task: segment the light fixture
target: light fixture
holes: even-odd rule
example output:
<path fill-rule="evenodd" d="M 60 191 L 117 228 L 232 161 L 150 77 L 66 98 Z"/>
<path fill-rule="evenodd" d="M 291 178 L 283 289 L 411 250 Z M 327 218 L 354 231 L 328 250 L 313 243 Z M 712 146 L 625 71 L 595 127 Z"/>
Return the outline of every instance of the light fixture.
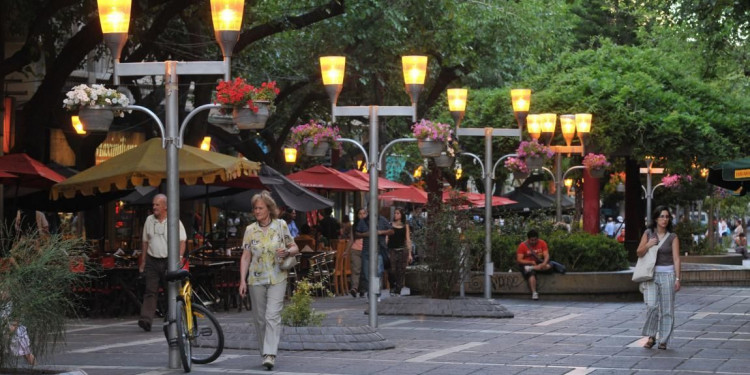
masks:
<path fill-rule="evenodd" d="M 402 56 L 402 63 L 403 73 L 406 90 L 410 97 L 412 105 L 416 105 L 419 94 L 423 87 L 425 79 L 428 59 L 427 56 Z"/>
<path fill-rule="evenodd" d="M 129 27 L 131 7 L 131 0 L 98 0 L 98 8 L 101 27 L 104 41 L 110 50 L 112 56 L 115 61 L 119 62 L 122 49 L 127 39 Z"/>
<path fill-rule="evenodd" d="M 582 146 L 584 146 L 590 134 L 591 127 L 592 121 L 592 114 L 588 113 L 581 113 L 575 114 L 575 118 L 576 128 L 577 134 Z"/>
<path fill-rule="evenodd" d="M 572 187 L 573 183 L 573 179 L 568 178 L 570 179 L 564 179 L 564 186 L 569 189 Z"/>
<path fill-rule="evenodd" d="M 560 115 L 561 132 L 566 143 L 566 146 L 571 146 L 572 139 L 573 139 L 576 133 L 575 115 L 567 114 L 564 115 Z M 570 156 L 570 153 L 567 154 Z"/>
<path fill-rule="evenodd" d="M 453 88 L 447 90 L 447 98 L 449 106 L 449 109 L 456 125 L 456 130 L 460 127 L 460 123 L 464 117 L 467 103 L 468 89 Z"/>
<path fill-rule="evenodd" d="M 529 134 L 533 140 L 538 140 L 541 134 L 540 115 L 536 114 L 529 114 L 527 117 L 527 130 Z"/>
<path fill-rule="evenodd" d="M 549 113 L 545 113 L 539 115 L 541 133 L 540 137 L 540 141 L 545 144 L 549 146 L 554 135 L 557 119 L 557 114 Z"/>
<path fill-rule="evenodd" d="M 292 147 L 288 147 L 284 148 L 284 154 L 285 162 L 288 163 L 294 163 L 296 162 L 297 154 L 297 149 Z"/>
<path fill-rule="evenodd" d="M 211 11 L 215 37 L 221 49 L 225 59 L 232 56 L 233 50 L 238 40 L 242 24 L 244 9 L 244 0 L 211 0 Z"/>
<path fill-rule="evenodd" d="M 522 133 L 526 124 L 527 117 L 530 107 L 530 103 L 531 89 L 512 89 L 511 92 L 511 97 L 513 110 L 520 130 Z"/>
<path fill-rule="evenodd" d="M 322 78 L 326 90 L 333 105 L 336 105 L 340 93 L 342 89 L 345 71 L 346 58 L 343 56 L 324 56 L 319 58 Z"/>
<path fill-rule="evenodd" d="M 707 177 L 709 173 L 709 169 L 707 168 L 703 168 L 701 169 L 700 170 L 700 176 L 703 178 L 707 178 Z"/>
<path fill-rule="evenodd" d="M 420 165 L 414 170 L 413 177 L 416 179 L 418 179 L 422 177 L 423 168 L 424 167 Z"/>
<path fill-rule="evenodd" d="M 72 125 L 77 134 L 82 135 L 87 133 L 83 125 L 80 120 L 79 116 L 71 116 L 71 119 Z"/>
<path fill-rule="evenodd" d="M 211 145 L 211 137 L 209 136 L 205 136 L 202 141 L 200 145 L 200 149 L 206 151 L 210 151 Z"/>
<path fill-rule="evenodd" d="M 461 166 L 460 163 L 456 162 L 455 170 L 455 174 L 456 180 L 459 180 L 462 176 L 463 171 Z"/>

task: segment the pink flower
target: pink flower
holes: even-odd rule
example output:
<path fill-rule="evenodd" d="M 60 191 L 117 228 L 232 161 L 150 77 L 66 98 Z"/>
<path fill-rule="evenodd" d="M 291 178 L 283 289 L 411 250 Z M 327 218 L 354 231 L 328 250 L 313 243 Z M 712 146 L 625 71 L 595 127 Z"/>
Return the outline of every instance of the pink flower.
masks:
<path fill-rule="evenodd" d="M 450 125 L 441 123 L 434 123 L 429 120 L 423 119 L 413 125 L 412 129 L 414 137 L 420 140 L 428 139 L 435 141 L 449 141 L 452 134 L 452 130 Z"/>
<path fill-rule="evenodd" d="M 505 167 L 512 172 L 529 173 L 529 169 L 523 159 L 513 157 L 509 157 L 504 163 Z"/>
<path fill-rule="evenodd" d="M 517 153 L 519 157 L 524 159 L 530 157 L 540 157 L 544 159 L 549 159 L 554 156 L 554 152 L 547 146 L 543 144 L 539 143 L 535 140 L 530 141 L 522 141 L 517 149 Z"/>
<path fill-rule="evenodd" d="M 600 154 L 588 153 L 583 159 L 583 164 L 588 170 L 595 169 L 599 169 L 609 167 L 611 164 L 607 160 L 605 155 Z"/>
<path fill-rule="evenodd" d="M 310 120 L 310 122 L 295 127 L 291 129 L 292 133 L 291 138 L 294 147 L 296 148 L 305 143 L 311 142 L 316 145 L 323 142 L 329 142 L 335 149 L 338 144 L 334 141 L 341 137 L 340 136 L 338 127 L 334 127 L 326 126 L 322 123 L 316 122 L 314 120 Z"/>

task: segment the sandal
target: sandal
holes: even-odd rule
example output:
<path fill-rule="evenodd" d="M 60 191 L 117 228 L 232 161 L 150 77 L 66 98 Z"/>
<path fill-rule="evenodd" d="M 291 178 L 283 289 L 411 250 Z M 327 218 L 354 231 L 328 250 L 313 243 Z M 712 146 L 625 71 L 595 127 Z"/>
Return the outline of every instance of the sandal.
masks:
<path fill-rule="evenodd" d="M 643 347 L 649 349 L 650 349 L 656 344 L 656 340 L 655 337 L 649 337 L 648 341 L 645 343 Z"/>
<path fill-rule="evenodd" d="M 662 350 L 666 350 L 667 349 L 667 345 L 666 343 L 662 343 L 658 345 L 658 349 Z"/>

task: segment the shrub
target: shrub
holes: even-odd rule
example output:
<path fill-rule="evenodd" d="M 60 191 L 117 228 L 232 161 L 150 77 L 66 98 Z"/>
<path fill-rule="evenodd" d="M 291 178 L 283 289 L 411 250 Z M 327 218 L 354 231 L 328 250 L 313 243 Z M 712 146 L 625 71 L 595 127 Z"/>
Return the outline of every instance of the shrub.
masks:
<path fill-rule="evenodd" d="M 0 368 L 13 366 L 19 358 L 12 355 L 9 351 L 10 341 L 8 323 L 15 321 L 27 327 L 32 351 L 37 358 L 51 352 L 64 338 L 66 319 L 76 312 L 76 301 L 70 291 L 84 282 L 85 275 L 71 271 L 70 263 L 71 259 L 70 255 L 81 254 L 85 248 L 85 242 L 79 238 L 65 239 L 59 235 L 41 237 L 36 232 L 27 236 L 16 238 L 12 245 L 7 269 L 0 273 L 0 300 L 0 308 L 12 302 L 12 312 L 9 320 L 0 320 Z M 2 234 L 6 240 L 13 238 L 7 228 Z"/>
<path fill-rule="evenodd" d="M 476 254 L 478 250 L 475 243 L 465 240 L 471 236 L 475 236 L 468 211 L 449 210 L 450 200 L 447 205 L 443 204 L 432 206 L 428 212 L 428 217 L 424 227 L 412 233 L 413 240 L 418 248 L 423 249 L 424 263 L 427 267 L 426 278 L 426 283 L 423 287 L 431 298 L 449 299 L 452 295 L 454 287 L 461 279 L 462 264 L 473 265 L 472 254 Z M 480 247 L 484 248 L 483 241 Z"/>
<path fill-rule="evenodd" d="M 281 313 L 282 320 L 282 324 L 293 327 L 308 326 L 320 326 L 326 315 L 315 311 L 312 307 L 313 300 L 312 296 L 315 290 L 327 291 L 322 281 L 314 283 L 310 282 L 307 278 L 303 278 L 296 283 L 296 287 L 289 304 L 285 306 Z"/>
<path fill-rule="evenodd" d="M 568 271 L 577 272 L 612 271 L 628 269 L 627 253 L 623 245 L 614 240 L 601 235 L 594 235 L 582 232 L 574 233 L 569 233 L 558 231 L 549 232 L 545 234 L 540 231 L 540 238 L 547 242 L 550 250 L 550 259 L 566 265 Z M 493 233 L 491 241 L 492 246 L 491 255 L 497 271 L 503 271 L 508 269 L 516 271 L 516 251 L 520 243 L 526 239 L 526 232 L 522 233 L 506 234 Z M 472 236 L 469 240 L 475 244 L 471 248 L 480 248 L 482 253 L 484 248 L 484 234 L 472 232 Z M 473 264 L 473 270 L 483 270 L 483 262 L 479 261 Z"/>

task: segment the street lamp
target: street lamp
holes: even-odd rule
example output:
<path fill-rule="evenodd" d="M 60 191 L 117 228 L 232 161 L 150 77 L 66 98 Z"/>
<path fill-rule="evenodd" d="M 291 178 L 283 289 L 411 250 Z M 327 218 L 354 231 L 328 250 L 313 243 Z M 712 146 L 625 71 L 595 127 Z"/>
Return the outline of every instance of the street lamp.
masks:
<path fill-rule="evenodd" d="M 75 116 L 71 116 L 71 122 L 73 127 L 77 134 L 82 135 L 87 134 L 87 132 L 84 127 L 84 126 L 79 117 L 74 115 Z"/>
<path fill-rule="evenodd" d="M 487 299 L 491 298 L 491 277 L 494 272 L 494 265 L 491 258 L 491 254 L 492 192 L 492 183 L 495 169 L 501 160 L 514 155 L 503 155 L 491 169 L 492 162 L 492 138 L 496 136 L 511 137 L 521 137 L 530 103 L 530 90 L 526 89 L 511 90 L 512 105 L 519 129 L 495 129 L 490 127 L 480 128 L 457 128 L 456 133 L 457 137 L 464 136 L 482 136 L 485 140 L 485 157 L 484 164 L 477 155 L 465 152 L 460 154 L 474 157 L 480 164 L 485 185 L 485 246 L 484 295 Z M 454 118 L 463 118 L 465 110 L 465 102 L 461 114 L 454 114 L 454 109 L 450 108 Z M 451 97 L 449 93 L 449 107 L 451 104 Z M 463 282 L 460 289 L 463 296 Z"/>
<path fill-rule="evenodd" d="M 284 154 L 285 162 L 288 163 L 292 164 L 296 162 L 297 156 L 297 149 L 293 147 L 288 147 L 284 148 Z"/>
<path fill-rule="evenodd" d="M 343 87 L 346 59 L 342 56 L 325 56 L 320 58 L 321 73 L 323 82 L 332 104 L 332 119 L 335 123 L 337 116 L 357 116 L 368 117 L 370 122 L 369 141 L 369 156 L 366 161 L 368 165 L 370 190 L 369 203 L 369 293 L 369 323 L 373 328 L 377 328 L 377 303 L 376 296 L 379 292 L 380 286 L 380 275 L 376 275 L 377 271 L 377 258 L 378 240 L 377 236 L 378 206 L 378 156 L 379 116 L 387 117 L 402 116 L 411 117 L 414 122 L 417 116 L 416 107 L 419 94 L 423 88 L 426 74 L 427 56 L 402 56 L 402 63 L 405 86 L 411 100 L 411 106 L 337 106 L 339 95 Z"/>
<path fill-rule="evenodd" d="M 211 145 L 211 137 L 209 136 L 205 136 L 202 141 L 200 145 L 200 149 L 206 151 L 210 151 Z"/>
<path fill-rule="evenodd" d="M 459 128 L 464 116 L 467 102 L 468 90 L 466 89 L 453 88 L 447 90 L 447 96 L 449 107 L 450 112 L 454 120 L 456 128 L 457 130 Z"/>
<path fill-rule="evenodd" d="M 131 0 L 98 0 L 99 15 L 104 40 L 111 52 L 113 60 L 113 84 L 119 85 L 121 76 L 163 75 L 165 88 L 165 124 L 151 111 L 146 108 L 138 106 L 128 106 L 128 110 L 137 110 L 149 114 L 158 124 L 163 138 L 162 143 L 166 150 L 167 170 L 167 194 L 171 203 L 167 207 L 168 228 L 167 233 L 168 255 L 168 271 L 174 271 L 178 269 L 179 247 L 179 169 L 177 149 L 182 147 L 183 134 L 189 121 L 200 111 L 218 107 L 218 105 L 208 104 L 197 107 L 187 115 L 182 124 L 178 124 L 178 74 L 189 75 L 205 75 L 209 74 L 222 75 L 225 80 L 229 80 L 232 51 L 239 37 L 244 9 L 244 2 L 240 0 L 211 0 L 212 17 L 215 35 L 224 57 L 222 61 L 196 62 L 179 62 L 175 61 L 124 63 L 120 62 L 121 52 L 128 36 L 130 17 Z M 168 288 L 168 320 L 174 323 L 176 316 L 177 282 L 170 282 Z M 169 346 L 169 368 L 177 368 L 181 365 L 177 346 Z M 173 343 L 177 334 L 173 323 L 168 326 L 168 340 Z"/>

